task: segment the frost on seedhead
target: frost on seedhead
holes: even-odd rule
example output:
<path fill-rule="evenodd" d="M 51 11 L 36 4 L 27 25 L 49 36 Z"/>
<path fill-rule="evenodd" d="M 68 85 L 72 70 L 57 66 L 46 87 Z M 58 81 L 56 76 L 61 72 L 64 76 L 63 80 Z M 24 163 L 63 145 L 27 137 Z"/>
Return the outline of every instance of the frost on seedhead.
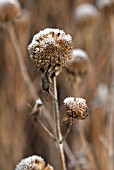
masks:
<path fill-rule="evenodd" d="M 8 21 L 14 19 L 20 12 L 20 5 L 18 1 L 19 0 L 0 0 L 0 21 Z"/>
<path fill-rule="evenodd" d="M 69 63 L 71 68 L 75 71 L 77 75 L 81 76 L 85 75 L 88 71 L 89 62 L 89 58 L 87 53 L 81 49 L 75 49 L 73 50 L 73 54 L 72 58 Z"/>
<path fill-rule="evenodd" d="M 69 98 L 65 98 L 63 102 L 65 106 L 67 106 L 69 108 L 73 105 L 74 101 L 74 97 L 67 97 Z"/>
<path fill-rule="evenodd" d="M 17 165 L 15 170 L 54 170 L 52 166 L 49 165 L 45 166 L 45 162 L 44 161 L 41 157 L 35 155 L 30 157 L 20 160 L 22 161 L 17 164 L 19 165 Z"/>
<path fill-rule="evenodd" d="M 86 100 L 82 98 L 78 98 L 68 97 L 69 98 L 65 98 L 63 102 L 67 108 L 68 107 L 69 109 L 78 108 L 76 109 L 80 108 L 80 105 L 83 105 L 88 106 L 86 104 Z"/>
<path fill-rule="evenodd" d="M 93 5 L 88 3 L 86 3 L 79 5 L 75 10 L 75 17 L 78 23 L 82 24 L 84 21 L 84 23 L 88 23 L 97 19 L 99 14 L 98 10 Z M 88 21 L 89 20 L 91 21 Z"/>
<path fill-rule="evenodd" d="M 39 69 L 44 73 L 49 73 L 51 72 L 56 75 L 56 74 L 59 69 L 60 71 L 62 67 L 66 65 L 66 62 L 72 58 L 72 39 L 70 35 L 68 33 L 67 36 L 63 30 L 48 28 L 46 28 L 38 33 L 34 36 L 32 41 L 28 47 L 28 51 L 30 55 L 29 55 L 31 59 L 37 67 Z"/>
<path fill-rule="evenodd" d="M 44 104 L 42 102 L 41 99 L 37 99 L 36 101 L 36 105 L 40 106 Z"/>
<path fill-rule="evenodd" d="M 80 5 L 76 8 L 75 12 L 75 16 L 80 19 L 80 18 L 85 17 L 89 17 L 87 16 L 92 17 L 93 17 L 97 15 L 98 13 L 97 9 L 91 4 L 87 3 Z"/>
<path fill-rule="evenodd" d="M 88 59 L 88 55 L 84 50 L 80 49 L 75 49 L 74 48 L 73 53 L 72 61 L 77 61 L 77 62 L 82 60 L 83 59 L 87 60 Z"/>
<path fill-rule="evenodd" d="M 74 120 L 77 119 L 84 119 L 88 116 L 87 113 L 87 107 L 86 100 L 82 98 L 78 98 L 68 97 L 69 98 L 65 98 L 63 102 L 67 109 L 67 112 L 64 116 L 62 122 L 64 123 L 68 122 L 73 123 Z"/>

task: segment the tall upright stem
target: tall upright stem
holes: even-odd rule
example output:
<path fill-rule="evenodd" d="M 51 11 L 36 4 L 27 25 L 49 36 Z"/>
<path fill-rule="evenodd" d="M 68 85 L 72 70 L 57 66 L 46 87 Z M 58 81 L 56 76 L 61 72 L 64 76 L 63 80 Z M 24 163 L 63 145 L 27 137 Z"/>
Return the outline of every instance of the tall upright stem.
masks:
<path fill-rule="evenodd" d="M 60 119 L 59 112 L 58 101 L 57 94 L 56 81 L 56 77 L 54 77 L 53 80 L 52 85 L 53 83 L 53 96 L 54 94 L 53 105 L 54 115 L 56 127 L 56 134 L 58 149 L 59 153 L 62 167 L 62 170 L 66 170 L 65 155 L 64 157 L 63 143 L 61 143 L 62 139 L 62 137 L 60 125 Z"/>

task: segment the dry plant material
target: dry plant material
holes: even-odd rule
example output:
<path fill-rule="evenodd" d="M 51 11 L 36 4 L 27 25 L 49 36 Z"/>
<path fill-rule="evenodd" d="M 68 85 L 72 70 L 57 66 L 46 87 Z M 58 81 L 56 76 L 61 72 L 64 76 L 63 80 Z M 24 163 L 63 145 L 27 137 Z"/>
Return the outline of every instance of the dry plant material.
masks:
<path fill-rule="evenodd" d="M 35 114 L 40 111 L 39 110 L 39 109 L 43 104 L 41 100 L 42 99 L 37 99 L 34 106 L 32 111 L 31 114 Z"/>
<path fill-rule="evenodd" d="M 37 99 L 33 108 L 31 112 L 31 114 L 34 118 L 34 121 L 37 122 L 38 117 L 40 113 L 40 108 L 43 104 L 41 100 L 42 99 Z"/>
<path fill-rule="evenodd" d="M 50 78 L 51 76 L 51 78 L 58 75 L 61 71 L 62 67 L 65 66 L 67 61 L 72 58 L 72 39 L 70 35 L 66 35 L 64 31 L 63 30 L 48 28 L 47 28 L 42 31 L 41 31 L 33 37 L 33 39 L 31 43 L 28 47 L 28 49 L 30 56 L 31 59 L 37 67 L 39 69 L 44 73 Z"/>
<path fill-rule="evenodd" d="M 65 98 L 64 101 L 64 105 L 66 106 L 67 110 L 67 111 L 62 120 L 62 123 L 68 123 L 72 124 L 73 123 L 75 119 L 84 119 L 88 116 L 87 112 L 88 106 L 87 108 L 86 100 L 82 98 L 67 97 L 69 98 Z"/>
<path fill-rule="evenodd" d="M 53 96 L 53 109 L 55 121 L 55 125 L 56 140 L 60 157 L 62 169 L 65 170 L 66 170 L 65 156 L 64 155 L 63 144 L 59 142 L 62 141 L 62 137 L 60 125 L 59 112 L 58 101 L 56 83 L 56 77 L 61 71 L 63 66 L 66 66 L 66 64 L 72 57 L 72 39 L 70 35 L 65 33 L 63 30 L 48 28 L 46 28 L 34 36 L 32 41 L 28 47 L 28 51 L 30 55 L 30 58 L 39 70 L 43 73 L 44 77 L 43 79 L 42 77 L 42 89 L 47 92 L 52 96 Z M 50 84 L 52 84 L 52 89 L 50 92 Z"/>
<path fill-rule="evenodd" d="M 18 1 L 16 0 L 0 0 L 0 20 L 3 21 L 8 21 L 14 19 L 17 15 L 18 17 L 18 15 L 20 12 L 20 5 Z"/>
<path fill-rule="evenodd" d="M 78 25 L 81 26 L 88 25 L 89 24 L 90 25 L 94 23 L 98 18 L 99 17 L 99 13 L 97 9 L 92 4 L 88 3 L 86 3 L 79 5 L 75 10 L 75 18 L 77 22 Z"/>
<path fill-rule="evenodd" d="M 75 49 L 73 50 L 73 54 L 72 58 L 68 64 L 67 73 L 68 71 L 69 75 L 73 75 L 72 76 L 77 83 L 80 82 L 80 81 L 85 75 L 86 74 L 88 73 L 89 63 L 89 59 L 88 55 L 84 50 L 80 49 Z"/>
<path fill-rule="evenodd" d="M 31 59 L 37 68 L 44 74 L 44 78 L 42 78 L 42 89 L 53 97 L 53 96 L 50 90 L 50 84 L 52 84 L 52 78 L 58 75 L 61 71 L 63 66 L 66 66 L 67 61 L 71 59 L 72 57 L 72 39 L 70 35 L 66 35 L 64 31 L 63 30 L 48 28 L 46 28 L 38 33 L 34 36 L 32 41 L 28 47 L 28 51 Z"/>
<path fill-rule="evenodd" d="M 41 157 L 34 155 L 32 156 L 21 160 L 16 167 L 16 169 L 14 170 L 54 170 L 52 166 L 48 165 L 46 166 L 45 162 Z"/>
<path fill-rule="evenodd" d="M 96 3 L 96 4 L 100 10 L 103 10 L 101 11 L 108 13 L 106 14 L 114 13 L 114 0 L 97 0 Z"/>

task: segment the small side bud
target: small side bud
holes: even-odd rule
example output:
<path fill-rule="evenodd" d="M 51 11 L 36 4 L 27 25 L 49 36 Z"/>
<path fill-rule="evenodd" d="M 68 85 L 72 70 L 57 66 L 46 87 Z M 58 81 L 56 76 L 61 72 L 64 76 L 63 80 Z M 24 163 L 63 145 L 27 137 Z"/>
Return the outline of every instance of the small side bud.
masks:
<path fill-rule="evenodd" d="M 38 99 L 37 101 L 36 99 L 36 102 L 31 113 L 31 114 L 35 114 L 39 112 L 39 109 L 43 104 L 41 100 L 42 99 Z"/>
<path fill-rule="evenodd" d="M 66 107 L 67 111 L 65 115 L 63 116 L 62 123 L 73 123 L 75 119 L 84 119 L 88 116 L 87 112 L 88 108 L 86 102 L 86 100 L 82 98 L 81 98 L 67 97 L 69 98 L 65 98 L 63 102 Z"/>

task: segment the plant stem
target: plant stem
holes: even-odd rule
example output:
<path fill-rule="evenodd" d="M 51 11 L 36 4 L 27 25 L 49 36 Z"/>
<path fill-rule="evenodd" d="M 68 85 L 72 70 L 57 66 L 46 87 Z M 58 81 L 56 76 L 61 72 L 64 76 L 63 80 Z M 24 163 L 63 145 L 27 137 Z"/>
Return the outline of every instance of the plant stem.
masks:
<path fill-rule="evenodd" d="M 21 72 L 22 75 L 25 81 L 27 86 L 28 86 L 29 91 L 30 91 L 32 96 L 34 99 L 35 100 L 38 98 L 37 95 L 36 89 L 35 89 L 33 84 L 30 78 L 25 65 L 24 62 L 23 57 L 19 43 L 14 30 L 12 23 L 7 23 L 9 24 L 4 24 L 4 27 L 8 32 L 10 36 L 11 42 L 14 48 L 16 55 L 16 56 L 18 60 L 19 65 Z"/>
<path fill-rule="evenodd" d="M 56 134 L 58 149 L 59 153 L 62 167 L 62 170 L 66 170 L 65 155 L 64 157 L 63 143 L 61 143 L 62 139 L 62 136 L 60 126 L 60 119 L 59 114 L 58 101 L 57 94 L 56 81 L 56 77 L 54 77 L 52 81 L 53 87 L 53 94 L 54 96 L 53 101 L 53 105 L 54 115 L 56 127 Z"/>
<path fill-rule="evenodd" d="M 70 132 L 72 125 L 72 123 L 70 123 L 68 128 L 67 129 L 67 130 L 61 142 L 64 142 L 68 136 L 68 135 Z"/>

